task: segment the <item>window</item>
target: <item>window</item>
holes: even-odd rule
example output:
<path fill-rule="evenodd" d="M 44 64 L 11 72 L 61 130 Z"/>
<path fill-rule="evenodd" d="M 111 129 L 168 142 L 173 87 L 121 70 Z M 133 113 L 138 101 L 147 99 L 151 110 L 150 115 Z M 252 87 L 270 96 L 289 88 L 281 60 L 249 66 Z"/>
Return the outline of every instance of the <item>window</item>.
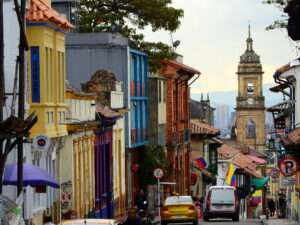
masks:
<path fill-rule="evenodd" d="M 249 121 L 247 124 L 247 137 L 250 138 L 255 138 L 256 136 L 256 126 L 254 122 L 253 121 Z"/>
<path fill-rule="evenodd" d="M 54 112 L 51 112 L 51 123 L 54 123 Z"/>
<path fill-rule="evenodd" d="M 31 94 L 32 102 L 35 103 L 40 103 L 40 60 L 39 51 L 39 47 L 35 46 L 30 48 L 31 60 Z"/>
<path fill-rule="evenodd" d="M 254 87 L 253 83 L 248 83 L 247 86 L 247 94 L 251 94 L 251 96 L 254 92 Z"/>
<path fill-rule="evenodd" d="M 45 123 L 50 123 L 50 112 L 46 112 L 47 116 L 47 122 Z"/>

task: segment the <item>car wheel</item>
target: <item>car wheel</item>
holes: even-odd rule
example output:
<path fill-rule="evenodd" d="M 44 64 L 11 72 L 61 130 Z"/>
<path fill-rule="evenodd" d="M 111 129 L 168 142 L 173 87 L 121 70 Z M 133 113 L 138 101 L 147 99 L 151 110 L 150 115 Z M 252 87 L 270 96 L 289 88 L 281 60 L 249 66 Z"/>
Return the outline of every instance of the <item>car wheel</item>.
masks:
<path fill-rule="evenodd" d="M 239 215 L 238 214 L 236 215 L 231 219 L 234 221 L 239 221 Z"/>
<path fill-rule="evenodd" d="M 193 223 L 193 225 L 198 225 L 198 220 L 194 220 Z"/>
<path fill-rule="evenodd" d="M 206 222 L 209 222 L 209 217 L 207 216 L 203 216 L 203 220 Z"/>

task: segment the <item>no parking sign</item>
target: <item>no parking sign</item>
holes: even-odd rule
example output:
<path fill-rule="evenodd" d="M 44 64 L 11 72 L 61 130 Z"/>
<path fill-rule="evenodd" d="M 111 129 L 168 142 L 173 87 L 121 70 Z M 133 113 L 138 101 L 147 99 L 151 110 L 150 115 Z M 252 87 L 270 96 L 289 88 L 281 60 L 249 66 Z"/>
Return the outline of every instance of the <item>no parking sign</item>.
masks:
<path fill-rule="evenodd" d="M 298 171 L 298 164 L 295 159 L 291 158 L 286 158 L 282 159 L 279 163 L 279 167 L 280 171 L 283 175 L 287 177 L 292 176 Z"/>

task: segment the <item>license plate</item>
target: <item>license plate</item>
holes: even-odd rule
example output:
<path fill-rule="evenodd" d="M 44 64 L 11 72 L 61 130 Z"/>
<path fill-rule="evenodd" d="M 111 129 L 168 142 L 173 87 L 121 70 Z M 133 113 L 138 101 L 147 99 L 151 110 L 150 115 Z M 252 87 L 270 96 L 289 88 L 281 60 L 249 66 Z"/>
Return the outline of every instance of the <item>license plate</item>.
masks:
<path fill-rule="evenodd" d="M 175 216 L 176 219 L 181 219 L 183 217 L 180 215 Z"/>

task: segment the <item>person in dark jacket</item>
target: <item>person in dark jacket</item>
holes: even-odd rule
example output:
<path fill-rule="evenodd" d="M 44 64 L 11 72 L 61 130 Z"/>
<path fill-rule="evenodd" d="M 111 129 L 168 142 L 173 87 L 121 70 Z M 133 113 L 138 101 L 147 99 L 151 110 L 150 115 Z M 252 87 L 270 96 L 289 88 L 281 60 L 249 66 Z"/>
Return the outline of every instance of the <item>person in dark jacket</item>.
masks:
<path fill-rule="evenodd" d="M 122 225 L 145 225 L 145 223 L 138 217 L 137 216 L 137 210 L 134 208 L 130 208 L 128 211 L 128 213 L 126 221 L 123 222 Z"/>
<path fill-rule="evenodd" d="M 136 199 L 135 197 L 137 208 L 138 210 L 142 209 L 145 210 L 146 208 L 144 207 L 146 207 L 144 203 L 147 199 L 143 189 L 142 188 L 139 192 L 138 194 L 137 192 Z"/>

